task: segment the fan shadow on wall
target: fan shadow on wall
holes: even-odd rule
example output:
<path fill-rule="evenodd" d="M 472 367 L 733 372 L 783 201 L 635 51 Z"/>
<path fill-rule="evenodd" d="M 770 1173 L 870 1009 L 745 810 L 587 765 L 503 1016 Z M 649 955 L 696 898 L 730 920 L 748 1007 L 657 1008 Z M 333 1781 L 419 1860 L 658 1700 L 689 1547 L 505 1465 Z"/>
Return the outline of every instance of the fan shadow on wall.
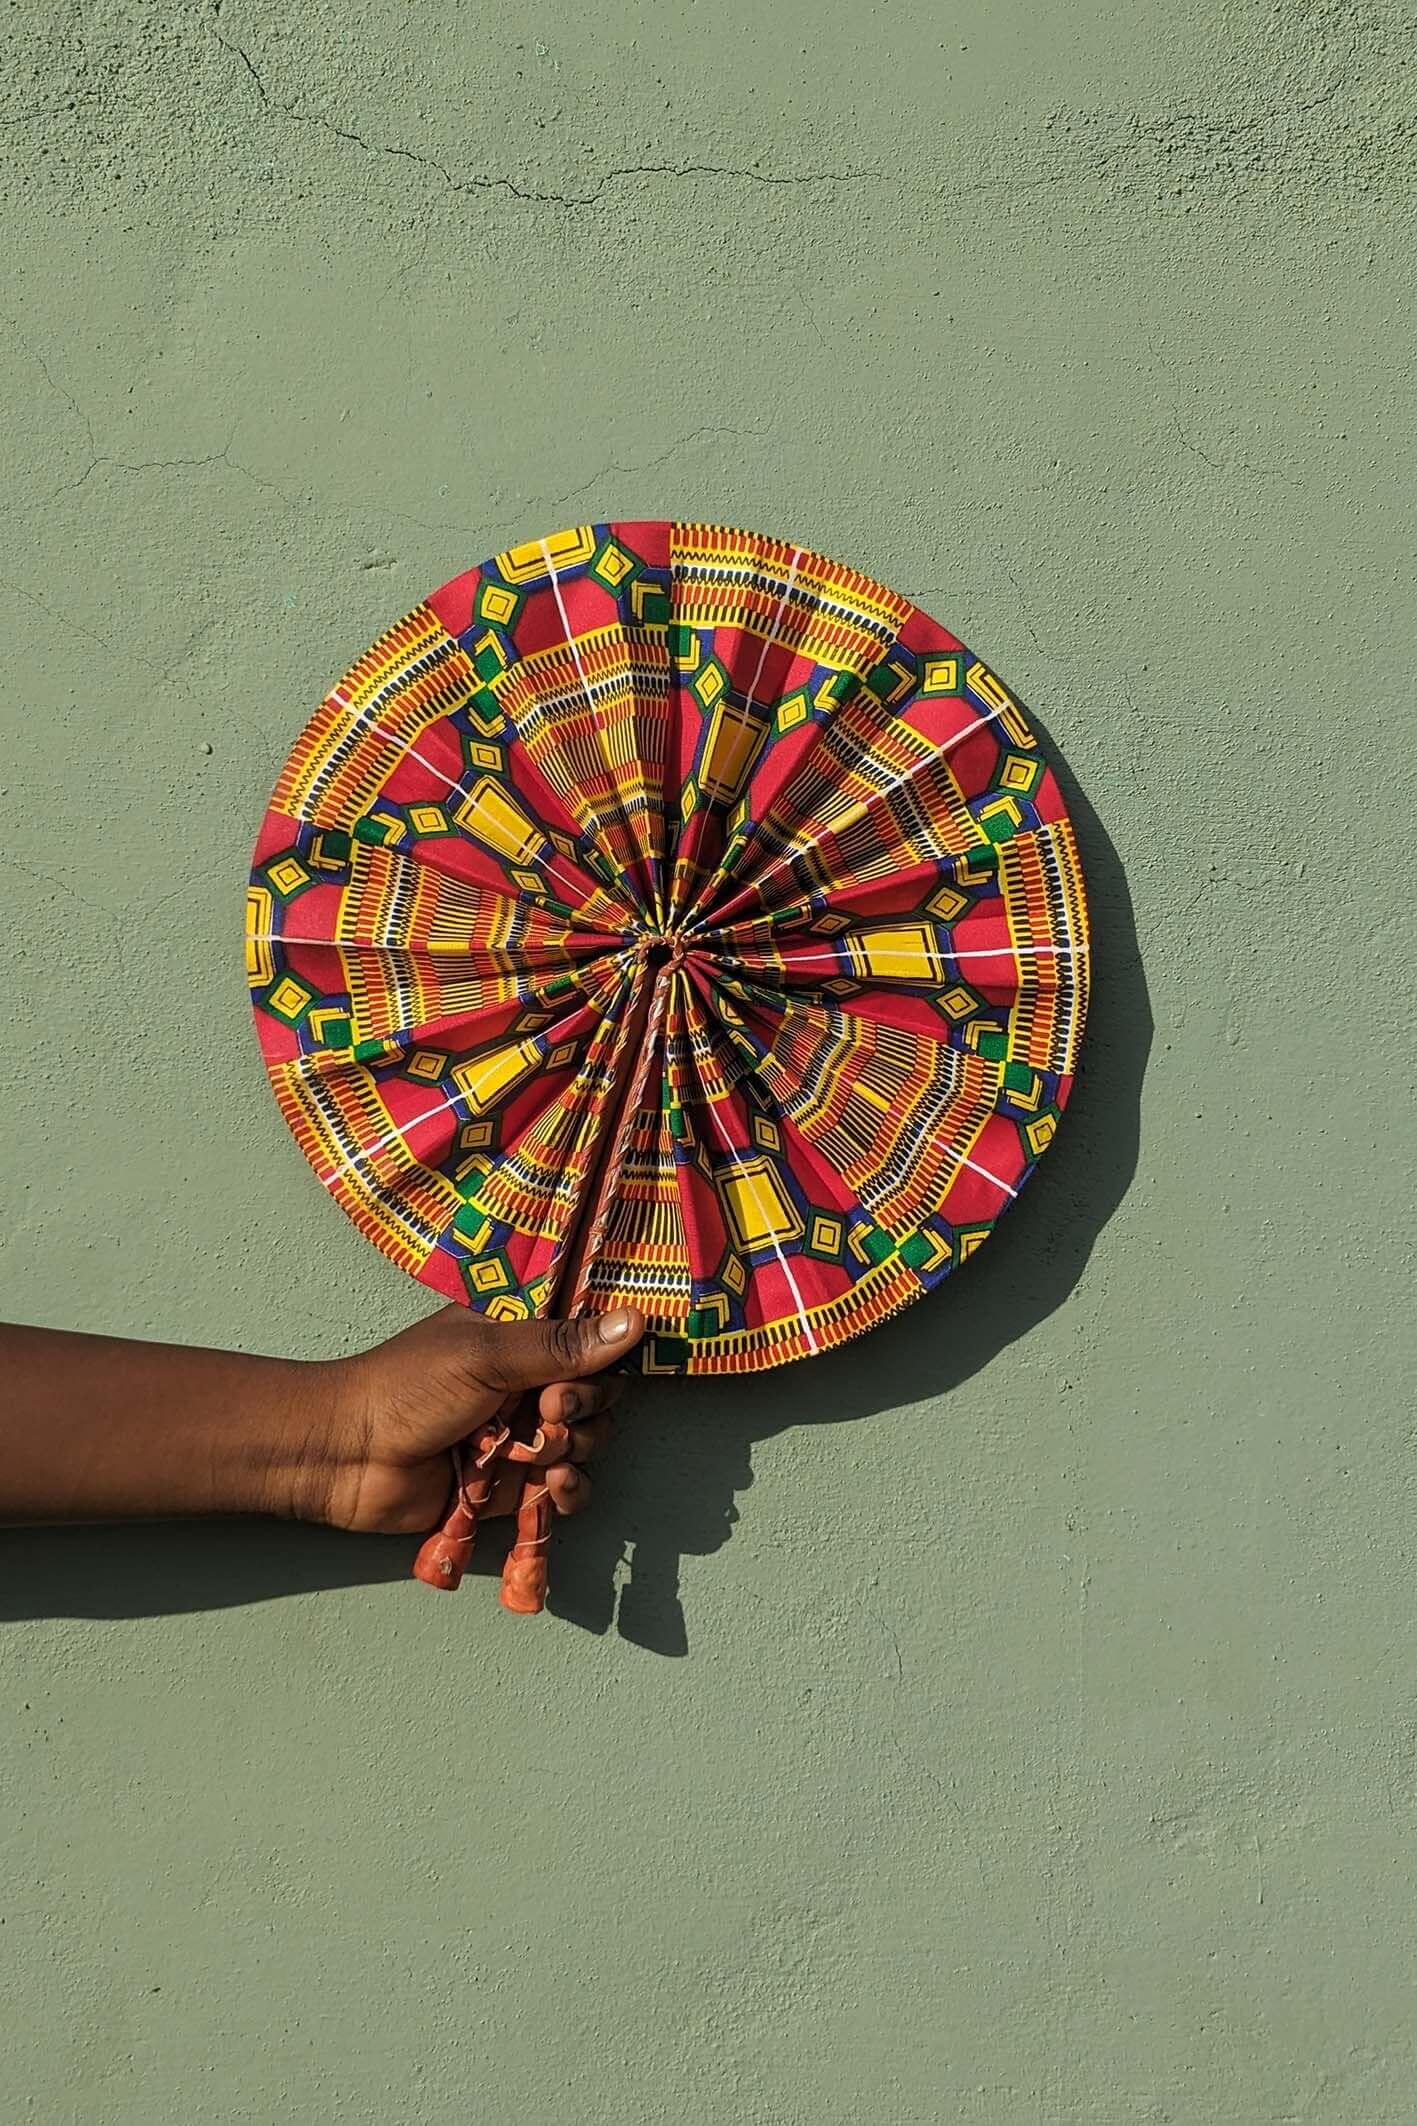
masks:
<path fill-rule="evenodd" d="M 659 1655 L 684 1655 L 691 1641 L 680 1593 L 681 1561 L 722 1549 L 748 1506 L 754 1445 L 801 1424 L 856 1424 L 900 1405 L 957 1391 L 1005 1348 L 1055 1311 L 1071 1294 L 1106 1223 L 1125 1195 L 1138 1163 L 1140 1094 L 1154 1030 L 1130 896 L 1116 850 L 1031 708 L 1028 718 L 1047 747 L 1079 836 L 1092 913 L 1095 984 L 1079 1079 L 1064 1127 L 1030 1185 L 977 1258 L 934 1293 L 838 1352 L 790 1368 L 728 1379 L 639 1383 L 586 1515 L 556 1532 L 548 1607 L 552 1615 L 596 1634 L 610 1631 Z M 135 1617 L 185 1613 L 366 1584 L 405 1583 L 411 1603 L 432 1598 L 408 1578 L 413 1546 L 407 1538 L 355 1537 L 281 1522 L 230 1522 L 0 1532 L 0 1620 L 48 1616 Z M 969 1456 L 968 1412 L 965 1408 L 926 1466 L 937 1472 L 938 1496 L 930 1511 L 942 1545 L 950 1542 L 950 1461 Z M 480 1580 L 499 1571 L 506 1530 L 492 1523 L 483 1534 L 462 1599 L 488 1607 L 495 1595 Z M 497 1628 L 517 1628 L 497 1612 Z"/>

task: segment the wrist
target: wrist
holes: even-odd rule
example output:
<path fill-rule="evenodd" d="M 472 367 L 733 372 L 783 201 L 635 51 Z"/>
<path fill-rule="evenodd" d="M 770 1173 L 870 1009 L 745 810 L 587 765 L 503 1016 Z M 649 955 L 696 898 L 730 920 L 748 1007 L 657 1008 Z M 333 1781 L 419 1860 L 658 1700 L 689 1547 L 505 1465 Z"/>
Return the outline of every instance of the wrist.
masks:
<path fill-rule="evenodd" d="M 268 1447 L 264 1480 L 265 1502 L 260 1510 L 280 1517 L 324 1524 L 341 1524 L 341 1500 L 362 1465 L 367 1432 L 364 1388 L 358 1359 L 294 1363 L 288 1393 L 283 1399 L 282 1420 Z"/>
<path fill-rule="evenodd" d="M 338 1361 L 280 1361 L 283 1375 L 280 1393 L 271 1399 L 270 1422 L 260 1428 L 251 1478 L 255 1494 L 251 1510 L 281 1518 L 319 1522 L 326 1518 L 326 1504 L 335 1482 L 335 1416 L 340 1404 Z"/>

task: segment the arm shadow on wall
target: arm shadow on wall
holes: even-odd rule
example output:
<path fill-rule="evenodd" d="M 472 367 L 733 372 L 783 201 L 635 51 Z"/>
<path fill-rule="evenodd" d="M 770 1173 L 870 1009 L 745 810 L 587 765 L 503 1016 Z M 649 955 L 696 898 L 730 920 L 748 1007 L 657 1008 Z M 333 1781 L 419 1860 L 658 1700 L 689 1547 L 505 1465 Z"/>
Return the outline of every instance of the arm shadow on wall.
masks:
<path fill-rule="evenodd" d="M 611 1631 L 655 1654 L 683 1656 L 690 1636 L 679 1592 L 682 1560 L 715 1552 L 728 1542 L 752 1478 L 752 1447 L 797 1425 L 855 1423 L 905 1403 L 961 1389 L 1001 1351 L 1055 1311 L 1072 1293 L 1098 1236 L 1127 1190 L 1138 1163 L 1140 1094 L 1154 1030 L 1130 897 L 1117 853 L 1090 805 L 1061 764 L 1058 771 L 1081 842 L 1093 919 L 1095 987 L 1079 1079 L 1063 1128 L 1020 1200 L 976 1259 L 937 1291 L 854 1344 L 795 1369 L 732 1380 L 637 1386 L 587 1515 L 557 1531 L 552 1556 L 550 1612 L 595 1634 Z M 274 1521 L 0 1531 L 0 1620 L 46 1616 L 135 1617 L 203 1610 L 377 1582 L 405 1582 L 410 1601 L 435 1599 L 408 1579 L 414 1546 L 408 1539 L 351 1536 Z M 485 1531 L 462 1599 L 486 1604 L 493 1589 L 477 1582 L 499 1571 L 507 1524 Z"/>

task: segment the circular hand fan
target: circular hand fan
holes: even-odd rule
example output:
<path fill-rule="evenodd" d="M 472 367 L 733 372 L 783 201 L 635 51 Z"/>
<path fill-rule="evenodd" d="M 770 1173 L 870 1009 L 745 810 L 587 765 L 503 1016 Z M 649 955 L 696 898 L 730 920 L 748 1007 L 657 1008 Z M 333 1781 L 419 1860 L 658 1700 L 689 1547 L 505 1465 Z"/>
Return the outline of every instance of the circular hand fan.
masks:
<path fill-rule="evenodd" d="M 1075 839 L 1055 780 L 1009 690 L 945 628 L 871 578 L 788 542 L 711 525 L 647 522 L 582 526 L 511 549 L 448 583 L 386 632 L 327 695 L 286 762 L 257 843 L 248 901 L 248 961 L 261 1046 L 281 1110 L 321 1180 L 374 1244 L 439 1293 L 500 1319 L 638 1305 L 651 1328 L 633 1362 L 649 1374 L 747 1372 L 825 1350 L 885 1319 L 973 1254 L 1053 1136 L 1071 1084 L 1087 996 L 1088 923 Z M 452 1510 L 415 1569 L 436 1585 L 456 1585 L 499 1456 L 538 1467 L 554 1450 L 507 1413 L 456 1457 Z M 540 1609 L 549 1514 L 544 1484 L 528 1480 L 503 1591 L 509 1607 Z"/>

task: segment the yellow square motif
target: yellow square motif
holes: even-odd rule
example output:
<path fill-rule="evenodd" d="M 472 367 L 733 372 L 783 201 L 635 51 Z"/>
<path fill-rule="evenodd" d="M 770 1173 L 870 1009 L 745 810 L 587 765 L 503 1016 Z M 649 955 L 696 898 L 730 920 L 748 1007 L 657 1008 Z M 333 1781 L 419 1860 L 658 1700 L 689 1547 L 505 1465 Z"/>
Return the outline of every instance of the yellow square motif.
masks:
<path fill-rule="evenodd" d="M 841 1219 L 818 1213 L 813 1216 L 809 1245 L 814 1251 L 824 1254 L 836 1255 L 840 1253 L 844 1235 L 844 1225 Z"/>
<path fill-rule="evenodd" d="M 447 1056 L 436 1051 L 416 1050 L 408 1059 L 405 1067 L 409 1075 L 425 1083 L 436 1083 L 446 1070 L 448 1063 Z"/>
<path fill-rule="evenodd" d="M 783 733 L 789 731 L 807 719 L 809 711 L 805 696 L 800 690 L 780 701 L 774 714 L 779 731 Z"/>
<path fill-rule="evenodd" d="M 495 1133 L 493 1124 L 487 1120 L 479 1120 L 465 1123 L 459 1131 L 458 1141 L 461 1148 L 466 1149 L 484 1148 L 491 1144 Z"/>
<path fill-rule="evenodd" d="M 519 1296 L 508 1293 L 492 1299 L 484 1310 L 487 1318 L 500 1321 L 514 1322 L 529 1319 L 529 1309 L 526 1302 Z"/>
<path fill-rule="evenodd" d="M 751 1122 L 751 1132 L 754 1142 L 764 1150 L 779 1151 L 782 1145 L 782 1135 L 778 1127 L 768 1116 L 754 1115 Z"/>
<path fill-rule="evenodd" d="M 419 835 L 443 834 L 448 829 L 448 818 L 439 806 L 421 804 L 411 806 L 409 812 L 410 822 Z"/>
<path fill-rule="evenodd" d="M 1045 1112 L 1025 1128 L 1024 1135 L 1032 1154 L 1039 1156 L 1052 1141 L 1057 1129 L 1057 1118 L 1052 1112 Z"/>
<path fill-rule="evenodd" d="M 736 1255 L 729 1255 L 719 1273 L 722 1283 L 726 1286 L 737 1296 L 741 1297 L 746 1289 L 748 1278 L 747 1270 Z"/>
<path fill-rule="evenodd" d="M 914 981 L 941 984 L 947 979 L 947 970 L 939 952 L 931 925 L 917 923 L 883 926 L 854 932 L 844 942 L 856 972 L 867 979 Z"/>
<path fill-rule="evenodd" d="M 925 904 L 929 912 L 948 925 L 958 919 L 970 906 L 968 897 L 949 885 L 944 885 Z"/>
<path fill-rule="evenodd" d="M 959 691 L 959 659 L 954 656 L 942 657 L 926 657 L 920 691 L 926 695 L 953 695 Z"/>
<path fill-rule="evenodd" d="M 308 993 L 303 986 L 287 975 L 269 993 L 268 1001 L 271 1007 L 280 1014 L 288 1018 L 297 1017 L 308 1001 Z"/>
<path fill-rule="evenodd" d="M 950 1018 L 957 1021 L 969 1017 L 977 1007 L 977 1000 L 971 991 L 962 987 L 955 987 L 946 992 L 940 999 L 941 1006 Z"/>
<path fill-rule="evenodd" d="M 600 556 L 593 572 L 601 576 L 617 589 L 635 565 L 630 557 L 614 542 L 610 542 Z"/>
<path fill-rule="evenodd" d="M 296 858 L 288 855 L 269 867 L 269 877 L 281 893 L 288 894 L 309 881 L 310 874 Z"/>
<path fill-rule="evenodd" d="M 507 587 L 487 582 L 481 588 L 480 606 L 483 616 L 497 624 L 504 625 L 515 615 L 517 604 L 516 596 Z"/>
<path fill-rule="evenodd" d="M 803 1224 L 768 1159 L 746 1160 L 716 1180 L 717 1191 L 735 1244 L 747 1253 L 784 1241 L 802 1237 Z"/>
<path fill-rule="evenodd" d="M 466 797 L 457 807 L 456 816 L 460 824 L 506 861 L 525 864 L 541 848 L 542 838 L 539 830 L 502 787 L 484 774 L 473 784 Z"/>
<path fill-rule="evenodd" d="M 708 663 L 692 684 L 692 690 L 705 709 L 710 708 L 724 690 L 726 682 L 723 672 L 715 663 Z"/>
<path fill-rule="evenodd" d="M 1026 794 L 1032 786 L 1037 771 L 1034 763 L 1019 755 L 1009 755 L 1004 762 L 999 777 L 1000 785 L 1004 788 Z"/>
<path fill-rule="evenodd" d="M 469 747 L 469 755 L 473 764 L 494 771 L 500 771 L 505 763 L 501 749 L 486 742 L 473 742 Z"/>
<path fill-rule="evenodd" d="M 497 1258 L 493 1257 L 470 1264 L 467 1273 L 470 1281 L 479 1293 L 489 1293 L 507 1289 L 511 1281 L 503 1264 Z"/>
<path fill-rule="evenodd" d="M 765 726 L 744 707 L 739 707 L 725 701 L 715 708 L 700 770 L 700 779 L 707 793 L 721 802 L 737 797 L 755 761 L 765 735 Z"/>

